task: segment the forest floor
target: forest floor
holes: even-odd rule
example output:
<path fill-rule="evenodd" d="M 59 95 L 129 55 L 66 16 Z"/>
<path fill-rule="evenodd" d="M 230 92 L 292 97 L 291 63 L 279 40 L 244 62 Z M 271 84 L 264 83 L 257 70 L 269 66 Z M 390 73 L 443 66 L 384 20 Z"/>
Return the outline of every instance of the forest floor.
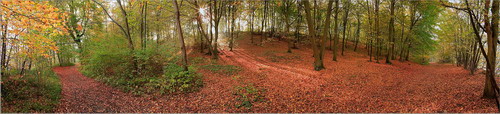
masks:
<path fill-rule="evenodd" d="M 319 71 L 314 71 L 312 65 L 313 61 L 312 50 L 304 45 L 299 45 L 299 49 L 294 49 L 292 53 L 286 53 L 287 43 L 273 39 L 266 40 L 261 47 L 250 43 L 250 36 L 245 35 L 237 44 L 234 50 L 222 49 L 218 64 L 240 66 L 242 70 L 231 76 L 222 75 L 203 70 L 198 71 L 203 74 L 204 87 L 197 92 L 162 96 L 135 96 L 130 93 L 125 93 L 89 78 L 79 73 L 77 67 L 58 67 L 53 70 L 60 76 L 63 87 L 61 103 L 56 112 L 421 112 L 497 112 L 494 101 L 489 99 L 481 99 L 481 93 L 483 88 L 484 74 L 470 75 L 467 70 L 448 64 L 440 64 L 420 65 L 415 63 L 394 61 L 392 65 L 385 64 L 383 59 L 380 63 L 368 62 L 369 56 L 361 52 L 366 51 L 362 48 L 356 52 L 352 51 L 352 46 L 348 47 L 343 57 L 339 51 L 338 62 L 332 61 L 332 51 L 326 50 L 324 62 L 326 69 Z M 259 41 L 260 36 L 254 34 L 255 42 Z M 193 54 L 190 56 L 203 56 L 200 54 Z"/>

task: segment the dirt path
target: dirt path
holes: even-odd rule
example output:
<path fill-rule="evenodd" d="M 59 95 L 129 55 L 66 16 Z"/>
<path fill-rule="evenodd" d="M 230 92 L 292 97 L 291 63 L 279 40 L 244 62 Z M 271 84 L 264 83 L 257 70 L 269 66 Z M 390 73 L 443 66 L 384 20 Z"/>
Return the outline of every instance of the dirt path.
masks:
<path fill-rule="evenodd" d="M 147 112 L 147 106 L 151 104 L 147 102 L 146 103 L 147 99 L 139 97 L 135 97 L 128 93 L 124 93 L 116 89 L 110 87 L 94 80 L 83 75 L 78 71 L 76 67 L 72 66 L 68 67 L 57 67 L 53 69 L 60 77 L 62 85 L 62 98 L 60 102 L 60 106 L 56 110 L 56 112 Z"/>
<path fill-rule="evenodd" d="M 237 85 L 237 82 L 231 79 L 233 77 L 224 77 L 214 74 L 210 74 L 200 71 L 200 72 L 205 74 L 204 79 L 205 86 L 198 92 L 184 94 L 157 96 L 135 96 L 130 93 L 125 93 L 115 88 L 113 88 L 95 80 L 87 77 L 83 75 L 78 71 L 77 67 L 72 66 L 70 67 L 57 67 L 53 69 L 60 77 L 62 85 L 62 97 L 56 112 L 81 112 L 124 112 L 131 113 L 148 112 L 155 113 L 190 112 L 234 112 L 229 105 L 233 103 L 235 98 L 232 94 L 233 85 Z"/>

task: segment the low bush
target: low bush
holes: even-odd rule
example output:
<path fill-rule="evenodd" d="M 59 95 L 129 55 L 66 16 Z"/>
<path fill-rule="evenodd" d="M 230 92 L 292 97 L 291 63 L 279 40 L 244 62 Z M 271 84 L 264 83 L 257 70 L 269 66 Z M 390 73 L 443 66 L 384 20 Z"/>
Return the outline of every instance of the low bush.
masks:
<path fill-rule="evenodd" d="M 192 92 L 196 91 L 203 86 L 202 78 L 201 74 L 196 73 L 196 69 L 190 66 L 189 71 L 183 71 L 182 67 L 178 65 L 174 64 L 168 64 L 164 69 L 165 73 L 160 76 L 144 77 L 122 78 L 119 76 L 97 76 L 93 78 L 104 82 L 110 85 L 118 88 L 126 92 L 130 92 L 136 95 L 151 94 L 162 94 L 181 93 Z"/>
<path fill-rule="evenodd" d="M 260 102 L 264 101 L 263 92 L 265 92 L 265 90 L 256 88 L 251 84 L 248 85 L 235 87 L 235 91 L 233 94 L 237 96 L 236 100 L 239 102 L 236 104 L 235 105 L 236 108 L 239 108 L 244 107 L 248 109 L 251 109 L 253 105 L 253 103 Z"/>
<path fill-rule="evenodd" d="M 188 68 L 191 70 L 187 71 L 183 71 L 181 67 L 175 64 L 170 64 L 166 69 L 167 72 L 165 73 L 163 78 L 168 82 L 168 83 L 165 89 L 170 91 L 171 92 L 190 92 L 195 91 L 199 88 L 203 86 L 202 77 L 200 74 L 196 73 L 196 69 L 193 67 Z"/>
<path fill-rule="evenodd" d="M 60 81 L 57 75 L 49 68 L 48 69 L 27 71 L 25 75 L 2 76 L 2 84 L 1 88 L 2 100 L 2 112 L 7 112 L 28 113 L 39 112 L 43 113 L 48 112 L 53 112 L 55 108 L 59 102 L 61 91 L 61 86 Z"/>

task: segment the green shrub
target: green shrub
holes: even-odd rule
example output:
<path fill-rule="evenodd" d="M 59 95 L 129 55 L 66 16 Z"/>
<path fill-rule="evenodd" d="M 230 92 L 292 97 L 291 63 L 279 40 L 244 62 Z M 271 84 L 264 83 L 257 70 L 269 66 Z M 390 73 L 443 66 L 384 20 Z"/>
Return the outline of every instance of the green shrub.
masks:
<path fill-rule="evenodd" d="M 167 85 L 165 89 L 170 91 L 171 92 L 190 92 L 195 91 L 199 88 L 203 86 L 202 77 L 200 74 L 196 73 L 196 69 L 193 67 L 188 68 L 191 70 L 187 71 L 183 71 L 181 67 L 178 65 L 174 64 L 170 64 L 167 68 L 163 78 L 167 81 Z"/>
<path fill-rule="evenodd" d="M 260 102 L 264 101 L 264 97 L 262 95 L 265 90 L 256 88 L 251 83 L 250 85 L 240 86 L 235 87 L 235 91 L 233 94 L 237 96 L 236 100 L 239 102 L 234 106 L 237 108 L 245 107 L 245 108 L 249 109 L 254 105 L 252 104 L 256 102 Z"/>
<path fill-rule="evenodd" d="M 190 68 L 190 71 L 182 71 L 181 67 L 177 65 L 167 63 L 177 63 L 179 56 L 177 54 L 179 50 L 173 43 L 167 43 L 159 45 L 155 42 L 147 42 L 147 47 L 145 48 L 136 47 L 135 51 L 131 51 L 128 47 L 126 39 L 118 35 L 108 34 L 104 34 L 102 39 L 98 36 L 89 38 L 86 42 L 82 53 L 81 64 L 81 69 L 82 73 L 88 76 L 112 86 L 137 95 L 148 94 L 164 94 L 184 92 L 191 92 L 197 90 L 202 84 L 201 75 L 196 73 L 194 68 Z M 138 75 L 134 76 L 133 73 L 134 67 L 131 63 L 131 61 L 137 61 Z"/>
<path fill-rule="evenodd" d="M 118 36 L 112 35 L 106 35 L 107 38 L 93 38 L 88 40 L 84 47 L 85 47 L 81 57 L 81 70 L 84 75 L 93 77 L 98 76 L 111 76 L 130 77 L 132 72 L 130 62 L 132 59 L 132 55 L 130 51 L 127 47 L 125 39 Z"/>
<path fill-rule="evenodd" d="M 57 75 L 49 68 L 48 69 L 27 71 L 24 76 L 17 75 L 9 76 L 2 76 L 2 84 L 1 88 L 2 100 L 2 112 L 18 112 L 22 113 L 37 112 L 53 112 L 55 108 L 59 102 L 61 91 L 61 86 L 60 81 Z"/>
<path fill-rule="evenodd" d="M 167 59 L 167 57 L 176 57 L 172 54 L 178 51 L 178 49 L 174 48 L 170 45 L 158 45 L 153 42 L 148 42 L 148 48 L 135 48 L 134 52 L 128 48 L 127 41 L 122 37 L 117 35 L 107 34 L 106 38 L 102 38 L 94 37 L 86 41 L 84 50 L 82 54 L 81 62 L 82 66 L 82 71 L 85 75 L 94 77 L 97 76 L 115 76 L 125 78 L 134 78 L 132 71 L 134 71 L 135 65 L 134 67 L 131 61 L 137 62 L 138 74 L 142 77 L 153 77 L 162 75 L 164 71 L 163 70 L 165 63 L 169 63 L 174 61 L 177 59 Z"/>

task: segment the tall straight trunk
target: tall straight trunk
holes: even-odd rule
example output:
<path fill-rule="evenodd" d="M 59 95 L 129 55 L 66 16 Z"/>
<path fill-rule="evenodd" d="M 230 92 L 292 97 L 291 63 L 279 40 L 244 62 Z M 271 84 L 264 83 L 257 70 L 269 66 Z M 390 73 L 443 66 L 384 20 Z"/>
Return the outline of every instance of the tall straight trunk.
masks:
<path fill-rule="evenodd" d="M 350 0 L 346 0 L 344 6 L 344 12 L 345 10 L 343 21 L 343 34 L 341 55 L 343 56 L 344 54 L 345 46 L 346 46 L 345 42 L 346 36 L 346 32 L 348 28 L 347 29 L 348 18 L 349 12 Z"/>
<path fill-rule="evenodd" d="M 337 61 L 337 51 L 339 40 L 338 24 L 338 20 L 339 6 L 339 0 L 335 0 L 335 9 L 334 24 L 334 38 L 333 51 L 332 49 L 333 55 L 333 61 Z"/>
<path fill-rule="evenodd" d="M 251 43 L 254 44 L 253 32 L 254 30 L 254 21 L 255 13 L 255 9 L 252 8 L 252 11 L 250 25 L 250 31 Z"/>
<path fill-rule="evenodd" d="M 161 43 L 159 43 L 161 35 L 161 34 L 160 30 L 161 32 L 160 28 L 160 24 L 156 24 L 156 42 L 157 46 Z M 156 15 L 156 22 L 160 22 L 160 21 L 159 18 L 160 20 L 161 11 L 160 9 Z"/>
<path fill-rule="evenodd" d="M 209 39 L 208 41 L 207 39 L 207 44 L 209 44 L 209 52 L 208 54 L 213 56 L 214 55 L 216 50 L 214 50 L 213 46 L 214 32 L 213 34 L 214 20 L 213 22 L 214 18 L 213 16 L 209 16 L 209 25 L 208 30 L 210 31 L 208 31 L 210 36 Z M 214 9 L 211 4 L 213 4 L 211 1 L 209 4 L 210 8 L 209 6 L 209 11 L 212 13 Z"/>
<path fill-rule="evenodd" d="M 356 29 L 355 40 L 355 44 L 354 51 L 358 50 L 357 49 L 360 37 L 360 30 L 361 20 L 360 22 L 361 18 L 360 20 L 361 16 L 360 18 L 360 13 L 357 13 L 357 23 L 356 27 L 357 25 Z"/>
<path fill-rule="evenodd" d="M 148 35 L 149 37 L 150 33 L 149 35 L 150 32 L 148 30 L 147 13 L 147 9 L 148 5 L 147 2 L 148 4 L 147 0 L 144 4 L 145 4 L 144 9 L 144 18 L 143 16 L 144 20 L 144 26 L 145 34 L 144 38 L 145 37 L 144 41 L 143 45 L 144 43 L 144 48 L 148 47 L 147 46 Z"/>
<path fill-rule="evenodd" d="M 6 66 L 7 66 L 5 62 L 6 61 L 7 43 L 7 32 L 8 26 L 7 28 L 7 23 L 4 23 L 4 25 L 1 25 L 2 31 L 3 29 L 2 34 L 2 42 L 1 51 L 2 49 L 1 53 L 0 66 L 0 75 L 4 75 L 6 70 Z"/>
<path fill-rule="evenodd" d="M 179 38 L 180 43 L 181 47 L 182 55 L 182 66 L 184 71 L 188 71 L 187 62 L 187 55 L 186 48 L 184 43 L 184 39 L 183 35 L 182 28 L 180 20 L 180 12 L 179 7 L 177 1 L 178 0 L 173 0 L 174 5 L 176 10 L 175 14 L 176 22 L 176 27 Z"/>
<path fill-rule="evenodd" d="M 212 59 L 218 59 L 218 52 L 219 54 L 218 49 L 218 44 L 219 30 L 218 32 L 219 25 L 217 21 L 215 25 L 214 23 L 214 36 L 213 43 L 212 45 L 214 49 L 212 49 L 213 53 L 212 51 Z"/>
<path fill-rule="evenodd" d="M 289 15 L 290 11 L 289 13 L 291 3 L 290 3 L 286 0 L 281 1 L 283 2 L 284 8 L 283 15 L 284 19 L 283 19 L 285 22 L 285 31 L 284 35 L 287 40 L 288 46 L 287 53 L 292 53 L 293 41 L 294 40 L 290 39 L 287 37 L 290 31 L 290 28 L 291 24 L 289 20 Z"/>
<path fill-rule="evenodd" d="M 300 4 L 297 4 L 297 6 L 298 12 L 297 10 L 298 19 L 296 24 L 295 35 L 295 39 L 293 43 L 293 47 L 291 48 L 298 49 L 297 44 L 298 42 L 299 44 L 300 36 L 300 25 L 302 21 L 302 16 L 300 11 L 303 9 L 300 7 Z"/>
<path fill-rule="evenodd" d="M 376 63 L 379 63 L 379 56 L 381 49 L 380 51 L 381 44 L 380 46 L 379 30 L 379 0 L 375 0 L 375 37 L 377 45 L 376 46 L 376 50 L 375 57 Z"/>
<path fill-rule="evenodd" d="M 235 32 L 234 34 L 235 26 L 235 18 L 236 18 L 235 16 L 237 9 L 236 10 L 237 7 L 233 5 L 232 8 L 231 12 L 229 13 L 232 13 L 231 18 L 231 33 L 230 37 L 231 35 L 230 44 L 230 51 L 232 51 L 234 46 L 234 42 Z"/>
<path fill-rule="evenodd" d="M 469 69 L 470 70 L 470 74 L 474 74 L 474 73 L 477 68 L 477 60 L 476 62 L 478 54 L 478 52 L 477 54 L 478 50 L 477 45 L 478 43 L 474 41 L 473 45 L 474 44 L 472 49 L 473 51 L 471 55 L 472 55 L 471 59 L 470 63 L 471 61 L 470 65 L 471 65 Z"/>
<path fill-rule="evenodd" d="M 275 9 L 276 9 L 275 7 L 271 7 L 270 15 L 270 19 L 268 19 L 268 21 L 271 25 L 271 29 L 270 34 L 271 37 L 274 37 L 275 31 L 275 24 L 276 20 L 275 22 L 277 16 L 275 16 Z M 281 41 L 281 39 L 282 38 L 278 37 L 278 40 Z"/>
<path fill-rule="evenodd" d="M 369 26 L 367 27 L 369 27 L 368 32 L 369 30 L 368 35 L 369 38 L 367 42 L 368 45 L 366 47 L 368 48 L 369 58 L 369 62 L 372 62 L 373 50 L 373 31 L 374 31 L 372 26 L 373 24 L 371 13 L 371 10 L 370 5 L 368 0 L 366 0 L 367 11 L 368 15 L 368 22 Z"/>
<path fill-rule="evenodd" d="M 392 55 L 394 51 L 395 36 L 394 31 L 395 33 L 394 26 L 394 14 L 395 4 L 396 0 L 391 0 L 390 11 L 390 13 L 391 17 L 390 15 L 389 28 L 389 36 L 390 44 L 389 42 L 390 48 L 386 56 L 386 63 L 388 64 L 392 64 L 390 60 L 391 60 Z"/>
<path fill-rule="evenodd" d="M 267 12 L 268 6 L 267 8 L 268 4 L 268 1 L 266 0 L 264 0 L 264 4 L 263 17 L 261 25 L 261 34 L 260 45 L 263 45 L 263 40 L 265 36 L 265 29 L 266 23 L 265 19 L 266 21 Z"/>
<path fill-rule="evenodd" d="M 145 15 L 146 3 L 147 2 L 143 1 L 140 6 L 141 6 L 141 10 L 140 15 L 141 16 L 140 23 L 140 37 L 141 43 L 140 41 L 141 47 L 144 51 L 145 47 L 145 38 L 146 34 L 145 25 Z"/>
<path fill-rule="evenodd" d="M 405 29 L 404 24 L 404 16 L 401 17 L 403 18 L 401 24 L 402 25 L 401 28 L 402 29 L 401 32 L 401 42 L 400 51 L 399 55 L 400 57 L 399 61 L 402 61 L 402 59 L 404 48 L 404 41 L 407 41 L 402 39 L 404 39 L 404 34 L 405 30 L 403 29 Z"/>
<path fill-rule="evenodd" d="M 145 39 L 146 32 L 145 27 L 145 19 L 144 21 L 145 13 L 145 1 L 142 2 L 141 10 L 141 14 L 140 12 L 141 18 L 141 23 L 140 21 L 141 29 L 140 27 L 141 32 L 140 36 L 141 40 L 141 47 L 144 51 L 145 47 L 145 41 L 144 43 Z"/>
<path fill-rule="evenodd" d="M 201 31 L 200 32 L 197 28 L 198 32 L 197 37 L 199 38 L 200 42 L 200 53 L 204 53 L 204 49 L 205 49 L 203 37 Z"/>

